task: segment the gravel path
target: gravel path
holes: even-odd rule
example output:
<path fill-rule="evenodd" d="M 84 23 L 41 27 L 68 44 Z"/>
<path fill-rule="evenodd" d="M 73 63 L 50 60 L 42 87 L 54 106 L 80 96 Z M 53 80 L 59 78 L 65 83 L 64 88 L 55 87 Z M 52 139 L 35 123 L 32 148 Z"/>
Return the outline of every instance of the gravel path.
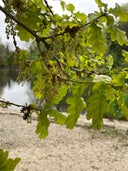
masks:
<path fill-rule="evenodd" d="M 0 109 L 0 148 L 10 151 L 10 157 L 14 158 L 19 156 L 22 160 L 18 165 L 15 170 L 18 171 L 97 171 L 128 171 L 128 122 L 111 122 L 105 119 L 105 132 L 100 132 L 91 128 L 89 122 L 85 121 L 84 116 L 81 116 L 77 125 L 73 130 L 67 130 L 64 126 L 60 126 L 53 123 L 50 125 L 49 132 L 49 136 L 44 140 L 40 140 L 36 134 L 35 135 L 36 120 L 33 120 L 31 124 L 27 124 L 21 117 L 22 117 L 20 113 L 16 111 Z"/>

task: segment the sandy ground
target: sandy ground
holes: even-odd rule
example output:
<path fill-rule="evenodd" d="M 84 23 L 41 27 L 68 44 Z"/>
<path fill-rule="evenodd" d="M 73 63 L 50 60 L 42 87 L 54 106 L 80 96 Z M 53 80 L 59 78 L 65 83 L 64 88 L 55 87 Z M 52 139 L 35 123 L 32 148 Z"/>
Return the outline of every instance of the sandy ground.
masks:
<path fill-rule="evenodd" d="M 53 123 L 50 125 L 49 132 L 49 136 L 44 140 L 40 140 L 36 134 L 35 135 L 36 120 L 33 120 L 31 124 L 27 124 L 22 118 L 21 114 L 16 111 L 0 109 L 0 148 L 10 151 L 10 157 L 14 158 L 19 157 L 23 160 L 17 166 L 15 170 L 18 171 L 97 171 L 128 171 L 128 122 L 121 122 L 105 120 L 105 132 L 100 132 L 91 128 L 90 123 L 86 121 L 84 116 L 81 116 L 76 127 L 72 130 L 67 130 L 64 126 L 60 126 Z"/>

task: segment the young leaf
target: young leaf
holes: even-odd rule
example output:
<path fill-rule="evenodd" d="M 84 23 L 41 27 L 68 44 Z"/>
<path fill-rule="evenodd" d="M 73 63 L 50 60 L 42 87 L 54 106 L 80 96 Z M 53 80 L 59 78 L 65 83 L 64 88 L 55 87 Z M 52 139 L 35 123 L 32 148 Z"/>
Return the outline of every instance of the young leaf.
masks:
<path fill-rule="evenodd" d="M 21 159 L 19 158 L 17 158 L 13 160 L 14 159 L 9 159 L 8 156 L 8 151 L 6 151 L 4 152 L 1 148 L 0 151 L 0 171 L 14 171 L 15 168 L 18 163 L 19 163 Z"/>
<path fill-rule="evenodd" d="M 110 85 L 106 85 L 105 92 L 106 92 L 106 96 L 107 100 L 114 101 L 116 97 L 116 90 Z"/>
<path fill-rule="evenodd" d="M 110 8 L 109 12 L 113 14 L 114 15 L 116 16 L 114 17 L 119 17 L 120 19 L 120 21 L 127 22 L 128 20 L 128 12 L 127 8 L 126 8 L 122 6 L 123 7 L 119 6 L 116 2 L 116 4 L 115 8 Z"/>
<path fill-rule="evenodd" d="M 66 116 L 64 115 L 60 112 L 56 110 L 48 110 L 48 112 L 49 116 L 54 117 L 55 124 L 56 123 L 62 125 L 64 125 L 66 120 Z"/>
<path fill-rule="evenodd" d="M 95 0 L 95 1 L 97 4 L 99 8 L 104 7 L 106 8 L 107 6 L 108 5 L 104 3 L 100 0 Z"/>
<path fill-rule="evenodd" d="M 112 80 L 109 76 L 103 75 L 95 75 L 93 82 L 98 82 L 102 81 L 106 83 L 108 83 Z"/>
<path fill-rule="evenodd" d="M 128 45 L 128 40 L 125 32 L 116 27 L 117 26 L 112 25 L 108 27 L 107 32 L 110 33 L 111 37 L 112 42 L 113 41 L 117 41 L 119 44 L 120 45 L 122 46 L 123 44 Z"/>
<path fill-rule="evenodd" d="M 57 104 L 66 96 L 68 88 L 67 84 L 62 84 L 59 89 L 59 91 L 57 95 L 55 95 L 53 102 L 55 104 Z"/>
<path fill-rule="evenodd" d="M 70 129 L 74 128 L 74 127 L 76 124 L 78 119 L 81 112 L 86 106 L 86 104 L 83 98 L 81 97 L 76 96 L 72 96 L 67 99 L 67 104 L 69 104 L 69 106 L 67 110 L 67 111 L 69 114 L 69 115 L 66 121 L 66 127 Z"/>
<path fill-rule="evenodd" d="M 103 115 L 108 112 L 109 112 L 109 106 L 105 95 L 105 91 L 103 90 L 105 90 L 104 83 L 100 82 L 98 84 L 97 82 L 93 91 L 93 94 L 88 98 L 87 103 L 87 115 L 86 115 L 88 120 L 91 119 L 92 119 L 92 123 L 93 127 L 100 129 L 102 128 L 103 124 Z"/>
<path fill-rule="evenodd" d="M 88 43 L 92 45 L 93 50 L 99 54 L 101 54 L 101 55 L 105 53 L 106 51 L 106 46 L 105 39 L 102 32 L 102 29 L 93 22 L 90 27 L 90 30 L 88 34 Z"/>
<path fill-rule="evenodd" d="M 25 30 L 21 27 L 20 26 L 16 26 L 16 28 L 18 31 L 18 33 L 17 34 L 20 39 L 20 40 L 28 42 L 31 41 L 29 40 L 34 38 L 33 35 L 32 36 L 29 32 L 25 32 L 27 31 Z"/>
<path fill-rule="evenodd" d="M 72 4 L 68 4 L 66 7 L 66 9 L 72 13 L 75 9 L 75 6 Z"/>
<path fill-rule="evenodd" d="M 45 110 L 41 110 L 41 111 L 38 115 L 38 123 L 36 129 L 36 133 L 39 134 L 39 138 L 42 139 L 42 138 L 45 139 L 47 137 L 48 133 L 48 128 L 50 123 L 47 116 L 47 112 Z"/>
<path fill-rule="evenodd" d="M 76 87 L 72 90 L 72 94 L 74 94 L 66 99 L 68 100 L 66 101 L 69 106 L 68 105 L 67 112 L 69 113 L 69 117 L 68 115 L 66 122 L 66 127 L 70 129 L 72 129 L 76 124 L 78 119 L 81 112 L 86 106 L 86 104 L 84 100 L 81 96 L 84 92 L 85 90 L 88 86 L 88 84 L 82 83 L 84 84 L 80 84 L 76 85 Z"/>
<path fill-rule="evenodd" d="M 34 30 L 38 29 L 38 24 L 37 24 L 40 20 L 39 16 L 40 14 L 40 10 L 36 5 L 32 5 L 30 9 L 32 10 L 28 10 L 25 15 L 25 17 L 23 17 L 17 14 L 18 15 L 17 18 L 27 27 L 32 30 Z M 17 34 L 20 38 L 22 40 L 28 42 L 29 40 L 34 38 L 32 34 L 28 32 L 22 27 L 18 25 L 17 24 L 16 28 L 18 32 Z"/>
<path fill-rule="evenodd" d="M 125 86 L 125 83 L 126 73 L 127 72 L 123 71 L 121 72 L 113 78 L 112 82 L 111 83 L 115 86 Z"/>
<path fill-rule="evenodd" d="M 124 58 L 125 61 L 128 62 L 128 52 L 124 50 L 122 50 L 122 54 Z"/>
<path fill-rule="evenodd" d="M 75 13 L 75 15 L 79 20 L 80 18 L 81 22 L 85 23 L 87 19 L 86 14 L 83 13 L 78 11 L 78 12 Z"/>
<path fill-rule="evenodd" d="M 66 5 L 64 1 L 60 1 L 61 6 L 63 11 L 65 10 L 65 7 Z"/>

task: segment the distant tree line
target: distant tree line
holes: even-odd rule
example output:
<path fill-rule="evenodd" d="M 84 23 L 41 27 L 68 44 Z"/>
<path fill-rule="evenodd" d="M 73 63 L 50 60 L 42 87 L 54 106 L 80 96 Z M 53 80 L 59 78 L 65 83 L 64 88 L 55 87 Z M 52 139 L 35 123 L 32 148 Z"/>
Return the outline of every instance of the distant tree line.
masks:
<path fill-rule="evenodd" d="M 8 45 L 5 46 L 1 41 L 0 43 L 0 68 L 10 67 L 14 67 L 15 66 L 14 61 L 14 56 L 15 52 L 10 50 Z"/>

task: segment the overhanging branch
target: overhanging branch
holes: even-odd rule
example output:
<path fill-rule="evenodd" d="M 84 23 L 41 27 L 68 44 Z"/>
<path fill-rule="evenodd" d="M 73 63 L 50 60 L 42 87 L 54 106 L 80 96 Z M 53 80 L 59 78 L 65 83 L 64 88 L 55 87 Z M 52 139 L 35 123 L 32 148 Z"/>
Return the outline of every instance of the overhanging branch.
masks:
<path fill-rule="evenodd" d="M 0 7 L 0 11 L 4 12 L 3 13 L 14 21 L 20 26 L 28 32 L 35 37 L 36 41 L 40 42 L 41 40 L 45 45 L 47 49 L 49 46 L 49 45 L 45 40 L 45 38 L 41 37 L 37 34 L 36 33 L 36 32 L 32 30 L 23 23 L 15 18 L 12 14 L 8 13 L 1 5 Z"/>

